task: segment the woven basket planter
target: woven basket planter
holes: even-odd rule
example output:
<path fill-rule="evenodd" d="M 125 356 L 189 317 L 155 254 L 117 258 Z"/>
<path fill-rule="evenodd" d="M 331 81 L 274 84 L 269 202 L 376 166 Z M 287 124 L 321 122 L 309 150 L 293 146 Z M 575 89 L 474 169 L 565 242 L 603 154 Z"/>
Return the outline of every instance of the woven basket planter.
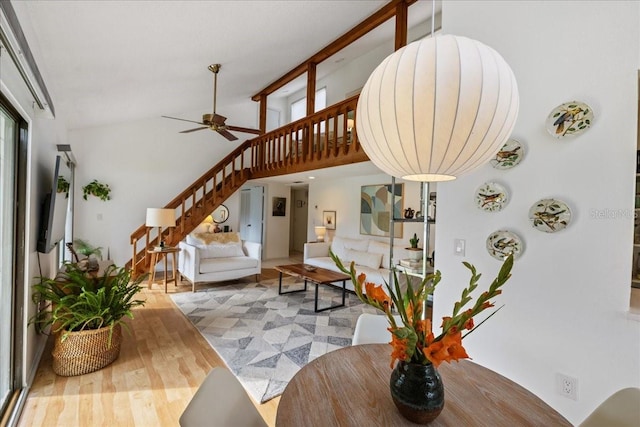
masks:
<path fill-rule="evenodd" d="M 114 325 L 110 346 L 109 343 L 110 327 L 106 327 L 95 330 L 88 330 L 76 332 L 69 332 L 64 341 L 62 341 L 63 332 L 56 334 L 53 352 L 53 371 L 60 376 L 76 376 L 96 371 L 105 367 L 115 361 L 119 355 L 122 338 L 121 325 Z"/>

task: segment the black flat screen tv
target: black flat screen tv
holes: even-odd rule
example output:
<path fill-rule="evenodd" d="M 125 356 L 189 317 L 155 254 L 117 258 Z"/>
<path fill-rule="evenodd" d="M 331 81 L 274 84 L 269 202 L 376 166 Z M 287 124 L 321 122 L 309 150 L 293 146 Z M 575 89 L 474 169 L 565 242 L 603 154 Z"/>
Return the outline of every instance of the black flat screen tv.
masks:
<path fill-rule="evenodd" d="M 47 193 L 42 204 L 39 231 L 37 245 L 38 252 L 43 253 L 49 253 L 65 236 L 66 221 L 67 217 L 71 176 L 71 170 L 65 161 L 60 156 L 56 156 L 54 172 L 51 191 Z"/>

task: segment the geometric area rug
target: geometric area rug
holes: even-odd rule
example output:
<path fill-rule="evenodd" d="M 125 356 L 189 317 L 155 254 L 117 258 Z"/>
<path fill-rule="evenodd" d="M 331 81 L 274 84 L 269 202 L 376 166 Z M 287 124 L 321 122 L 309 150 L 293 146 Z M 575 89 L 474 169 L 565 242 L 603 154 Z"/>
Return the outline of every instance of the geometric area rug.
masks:
<path fill-rule="evenodd" d="M 318 313 L 314 312 L 314 285 L 309 284 L 306 292 L 278 295 L 278 279 L 269 279 L 257 283 L 235 282 L 224 282 L 196 292 L 184 292 L 170 295 L 175 303 L 219 355 L 255 401 L 263 403 L 281 394 L 292 377 L 307 363 L 328 352 L 350 345 L 358 316 L 364 312 L 375 313 L 375 309 L 360 302 L 355 294 L 347 292 L 345 307 L 333 309 Z M 319 289 L 319 308 L 340 303 L 341 290 L 321 285 Z M 304 284 L 300 279 L 284 276 L 282 288 L 301 289 Z"/>

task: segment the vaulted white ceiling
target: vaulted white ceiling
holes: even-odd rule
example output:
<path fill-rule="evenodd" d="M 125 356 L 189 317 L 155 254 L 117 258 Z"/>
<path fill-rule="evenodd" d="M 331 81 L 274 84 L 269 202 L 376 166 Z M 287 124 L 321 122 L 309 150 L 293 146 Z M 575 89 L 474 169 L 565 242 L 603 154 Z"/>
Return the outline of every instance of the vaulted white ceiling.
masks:
<path fill-rule="evenodd" d="M 218 109 L 223 115 L 226 108 L 232 111 L 234 105 L 252 103 L 250 97 L 385 5 L 385 0 L 237 1 L 14 1 L 13 5 L 60 118 L 64 119 L 69 130 L 144 119 L 163 115 L 182 116 L 186 113 L 200 110 L 204 113 L 211 109 L 212 77 L 206 66 L 213 63 L 223 64 L 218 79 Z M 363 54 L 379 42 L 381 33 L 369 38 L 347 54 L 353 57 Z M 239 126 L 256 127 L 256 116 L 230 118 L 228 122 Z M 391 38 L 393 23 L 389 21 L 387 35 Z"/>

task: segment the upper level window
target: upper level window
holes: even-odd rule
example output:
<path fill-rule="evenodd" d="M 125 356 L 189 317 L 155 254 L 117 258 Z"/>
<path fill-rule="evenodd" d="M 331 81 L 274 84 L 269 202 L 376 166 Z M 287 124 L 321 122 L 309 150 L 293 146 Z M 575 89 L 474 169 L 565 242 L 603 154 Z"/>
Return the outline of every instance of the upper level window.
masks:
<path fill-rule="evenodd" d="M 298 120 L 302 118 L 306 117 L 306 107 L 307 103 L 306 96 L 292 103 L 290 109 L 290 114 L 291 122 Z M 326 108 L 326 86 L 316 91 L 315 96 L 315 104 L 314 111 L 319 111 Z"/>

